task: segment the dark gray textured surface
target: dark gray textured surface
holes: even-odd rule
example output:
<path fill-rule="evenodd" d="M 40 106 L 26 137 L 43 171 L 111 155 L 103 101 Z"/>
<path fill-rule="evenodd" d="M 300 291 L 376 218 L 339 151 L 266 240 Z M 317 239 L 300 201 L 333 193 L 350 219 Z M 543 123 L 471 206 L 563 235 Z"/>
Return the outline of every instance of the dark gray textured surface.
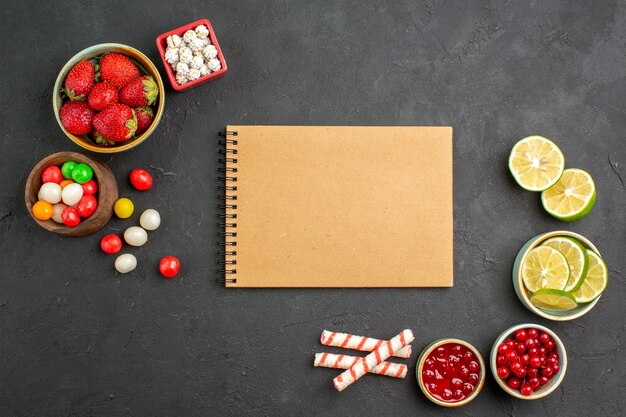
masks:
<path fill-rule="evenodd" d="M 626 149 L 626 5 L 625 1 L 580 2 L 515 2 L 356 1 L 246 2 L 157 1 L 140 4 L 72 0 L 57 4 L 23 1 L 5 5 L 0 12 L 3 65 L 0 87 L 2 139 L 0 162 L 0 416 L 234 416 L 353 415 L 583 416 L 624 414 L 625 345 Z M 455 287 L 450 289 L 364 290 L 225 290 L 215 283 L 216 217 L 216 132 L 227 123 L 267 124 L 452 125 L 455 131 Z M 225 78 L 183 94 L 167 91 L 165 116 L 155 134 L 138 149 L 103 159 L 116 171 L 121 193 L 133 199 L 140 210 L 152 207 L 162 212 L 163 224 L 136 253 L 140 266 L 129 276 L 114 275 L 113 258 L 100 253 L 97 242 L 108 231 L 121 231 L 138 220 L 113 220 L 103 232 L 75 241 L 47 233 L 30 219 L 23 204 L 23 187 L 29 169 L 42 157 L 59 150 L 78 150 L 57 128 L 50 105 L 51 89 L 58 70 L 73 53 L 98 42 L 124 42 L 146 52 L 162 70 L 153 40 L 160 33 L 203 16 L 212 21 L 230 68 Z M 388 338 L 407 326 L 416 332 L 415 352 L 438 337 L 458 337 L 474 343 L 486 357 L 493 339 L 507 326 L 529 321 L 547 324 L 563 338 L 571 358 L 568 373 L 562 387 L 543 401 L 525 402 L 509 398 L 489 377 L 477 401 L 455 412 L 431 405 L 419 391 L 412 375 L 403 381 L 368 376 L 340 394 L 330 384 L 337 372 L 311 367 L 313 353 L 321 349 L 318 339 L 323 327 Z M 558 229 L 578 231 L 597 243 L 611 270 L 609 289 L 591 314 L 572 323 L 548 323 L 525 310 L 513 293 L 509 275 L 514 256 L 526 240 L 539 233 Z M 592 214 L 577 224 L 563 224 L 545 215 L 537 197 L 513 185 L 505 162 L 514 141 L 533 132 L 555 139 L 566 156 L 568 166 L 586 169 L 595 177 L 599 198 Z M 133 192 L 125 178 L 134 167 L 152 167 L 157 185 L 148 193 Z M 181 257 L 183 274 L 173 281 L 162 280 L 155 269 L 159 258 L 167 253 Z M 416 356 L 408 361 L 413 372 Z"/>

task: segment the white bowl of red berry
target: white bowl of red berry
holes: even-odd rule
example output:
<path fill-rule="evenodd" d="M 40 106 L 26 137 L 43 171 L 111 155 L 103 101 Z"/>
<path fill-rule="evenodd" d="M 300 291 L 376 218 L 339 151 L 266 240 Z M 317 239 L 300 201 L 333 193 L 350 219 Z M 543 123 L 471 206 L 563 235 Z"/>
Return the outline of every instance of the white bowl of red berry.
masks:
<path fill-rule="evenodd" d="M 447 338 L 437 340 L 428 345 L 420 355 L 416 369 L 416 377 L 421 390 L 428 399 L 438 405 L 451 408 L 462 406 L 473 400 L 481 390 L 485 379 L 485 364 L 479 351 L 472 345 L 462 340 Z"/>
<path fill-rule="evenodd" d="M 567 368 L 567 354 L 564 345 L 558 336 L 551 330 L 541 325 L 525 323 L 511 327 L 502 333 L 496 340 L 493 345 L 490 356 L 490 364 L 493 376 L 502 389 L 512 396 L 524 400 L 535 400 L 545 397 L 553 392 L 563 381 Z"/>
<path fill-rule="evenodd" d="M 53 109 L 58 123 L 63 131 L 73 142 L 87 150 L 102 153 L 114 153 L 124 151 L 139 145 L 152 134 L 159 122 L 164 110 L 164 86 L 158 70 L 149 58 L 136 49 L 126 45 L 114 43 L 106 43 L 89 47 L 73 56 L 63 67 L 59 73 L 53 89 Z"/>

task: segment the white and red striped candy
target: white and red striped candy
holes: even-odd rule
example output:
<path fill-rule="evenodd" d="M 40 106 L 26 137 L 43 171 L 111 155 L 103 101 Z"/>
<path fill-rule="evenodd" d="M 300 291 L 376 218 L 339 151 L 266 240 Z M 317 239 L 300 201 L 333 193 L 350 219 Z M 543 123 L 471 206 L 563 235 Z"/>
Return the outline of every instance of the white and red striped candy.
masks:
<path fill-rule="evenodd" d="M 348 369 L 364 358 L 345 355 L 338 355 L 324 352 L 324 353 L 315 353 L 314 367 L 321 367 L 341 369 Z M 383 361 L 378 365 L 371 369 L 370 368 L 370 373 L 382 375 L 395 378 L 405 378 L 407 371 L 407 365 Z"/>
<path fill-rule="evenodd" d="M 368 352 L 373 351 L 382 345 L 386 341 L 372 338 L 345 333 L 333 332 L 325 330 L 322 333 L 320 340 L 323 345 L 332 346 Z M 410 358 L 412 351 L 411 345 L 409 345 L 395 352 L 393 356 L 401 358 Z"/>

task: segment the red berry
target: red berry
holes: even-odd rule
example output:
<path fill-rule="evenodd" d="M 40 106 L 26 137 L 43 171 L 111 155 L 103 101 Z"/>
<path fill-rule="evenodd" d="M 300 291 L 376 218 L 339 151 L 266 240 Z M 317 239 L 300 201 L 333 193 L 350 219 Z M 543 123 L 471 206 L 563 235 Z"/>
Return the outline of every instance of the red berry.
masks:
<path fill-rule="evenodd" d="M 532 377 L 527 380 L 528 385 L 532 386 L 531 387 L 531 388 L 536 389 L 540 386 L 540 381 L 538 377 Z"/>
<path fill-rule="evenodd" d="M 468 367 L 471 372 L 477 372 L 480 370 L 480 366 L 479 365 L 476 361 L 473 361 L 469 363 Z"/>
<path fill-rule="evenodd" d="M 90 107 L 97 111 L 101 111 L 110 105 L 118 102 L 118 90 L 116 86 L 108 82 L 100 82 L 95 84 L 89 93 L 88 98 L 88 103 Z"/>
<path fill-rule="evenodd" d="M 530 349 L 531 347 L 532 349 L 535 345 L 535 343 L 534 339 L 529 338 L 525 340 L 525 346 Z"/>
<path fill-rule="evenodd" d="M 549 334 L 545 332 L 541 332 L 538 337 L 540 342 L 545 345 L 551 338 Z"/>
<path fill-rule="evenodd" d="M 451 400 L 453 396 L 452 391 L 445 389 L 442 394 L 441 397 L 442 397 L 444 401 L 449 401 Z"/>
<path fill-rule="evenodd" d="M 520 355 L 520 361 L 522 365 L 527 365 L 530 359 L 530 355 L 526 353 Z"/>
<path fill-rule="evenodd" d="M 525 384 L 520 387 L 520 392 L 525 396 L 529 396 L 531 395 L 533 391 L 532 387 L 528 384 Z"/>
<path fill-rule="evenodd" d="M 523 368 L 524 369 L 521 363 L 519 362 L 513 362 L 510 366 L 510 368 L 511 372 L 516 373 L 520 372 Z"/>
<path fill-rule="evenodd" d="M 96 199 L 93 195 L 84 195 L 77 204 L 76 209 L 80 217 L 86 218 L 91 216 L 96 210 L 98 206 L 98 203 Z"/>
<path fill-rule="evenodd" d="M 541 357 L 537 356 L 532 356 L 529 361 L 529 363 L 530 367 L 535 368 L 539 368 L 541 365 Z"/>
<path fill-rule="evenodd" d="M 147 130 L 150 126 L 154 117 L 154 113 L 151 107 L 147 106 L 139 107 L 134 109 L 137 117 L 137 124 L 136 135 L 140 134 Z"/>
<path fill-rule="evenodd" d="M 539 349 L 536 348 L 536 347 L 532 347 L 534 348 L 528 349 L 528 353 L 531 357 L 534 356 L 538 356 L 539 354 Z"/>
<path fill-rule="evenodd" d="M 547 351 L 545 347 L 541 346 L 539 349 L 539 353 L 541 356 L 545 356 L 547 353 Z"/>
<path fill-rule="evenodd" d="M 120 88 L 139 77 L 140 75 L 138 68 L 136 67 L 128 57 L 118 53 L 108 53 L 101 58 L 100 63 L 100 76 L 101 80 L 110 82 Z"/>
<path fill-rule="evenodd" d="M 110 234 L 103 237 L 100 244 L 102 251 L 108 254 L 114 254 L 120 251 L 122 247 L 122 242 L 120 237 L 114 234 Z"/>
<path fill-rule="evenodd" d="M 462 389 L 457 389 L 453 392 L 453 396 L 455 400 L 461 400 L 464 396 Z"/>
<path fill-rule="evenodd" d="M 62 212 L 61 214 L 62 220 L 65 225 L 69 227 L 73 227 L 77 226 L 80 222 L 80 217 L 77 211 L 72 207 L 66 207 Z"/>
<path fill-rule="evenodd" d="M 463 384 L 463 381 L 459 378 L 452 378 L 451 383 L 451 384 L 455 389 L 459 389 L 462 388 Z"/>
<path fill-rule="evenodd" d="M 544 344 L 546 345 L 544 345 L 547 351 L 551 351 L 556 347 L 556 343 L 552 340 L 549 340 L 549 341 Z"/>
<path fill-rule="evenodd" d="M 465 379 L 466 381 L 470 374 L 471 373 L 467 367 L 463 366 L 460 371 L 460 373 L 461 377 Z"/>
<path fill-rule="evenodd" d="M 538 330 L 534 328 L 529 328 L 531 329 L 527 329 L 527 334 L 528 338 L 530 338 L 534 339 L 538 337 Z"/>
<path fill-rule="evenodd" d="M 498 354 L 496 358 L 496 364 L 500 366 L 505 365 L 506 365 L 507 361 L 505 356 L 501 354 Z"/>
<path fill-rule="evenodd" d="M 120 102 L 131 107 L 137 107 L 151 105 L 156 101 L 159 92 L 158 85 L 151 76 L 142 76 L 133 80 L 121 88 L 119 94 L 119 98 Z"/>
<path fill-rule="evenodd" d="M 503 342 L 498 347 L 498 349 L 497 349 L 500 354 L 505 354 L 509 349 L 509 348 L 507 344 Z"/>
<path fill-rule="evenodd" d="M 517 350 L 518 354 L 523 354 L 526 350 L 526 348 L 525 344 L 520 342 L 521 343 L 517 343 L 516 348 L 516 352 Z"/>
<path fill-rule="evenodd" d="M 60 168 L 57 166 L 50 166 L 45 168 L 41 176 L 42 183 L 46 183 L 51 182 L 59 184 L 63 179 L 63 177 Z"/>
<path fill-rule="evenodd" d="M 470 362 L 474 359 L 474 354 L 470 351 L 468 350 L 464 353 L 462 358 L 465 363 L 469 363 Z"/>
<path fill-rule="evenodd" d="M 479 377 L 478 374 L 474 373 L 471 373 L 468 378 L 468 382 L 475 386 L 479 381 Z"/>
<path fill-rule="evenodd" d="M 159 269 L 162 275 L 167 278 L 171 278 L 175 277 L 178 273 L 180 268 L 180 264 L 179 260 L 175 257 L 171 256 L 166 256 L 161 259 L 159 265 Z"/>
<path fill-rule="evenodd" d="M 462 352 L 462 348 L 461 345 L 456 344 L 452 346 L 451 351 L 453 353 L 456 355 L 458 355 Z"/>
<path fill-rule="evenodd" d="M 519 379 L 515 377 L 511 377 L 508 381 L 507 383 L 510 388 L 514 389 L 518 389 L 521 383 Z"/>
<path fill-rule="evenodd" d="M 554 374 L 558 373 L 558 372 L 560 369 L 560 365 L 557 363 L 551 366 L 553 370 Z"/>
<path fill-rule="evenodd" d="M 515 372 L 515 376 L 521 379 L 523 379 L 526 375 L 527 373 L 526 368 L 522 367 L 518 372 Z"/>
<path fill-rule="evenodd" d="M 558 353 L 554 352 L 553 352 L 548 355 L 548 358 L 555 358 L 558 363 L 559 357 Z"/>
<path fill-rule="evenodd" d="M 97 183 L 92 179 L 82 184 L 80 184 L 83 189 L 83 195 L 95 195 L 98 189 Z"/>
<path fill-rule="evenodd" d="M 508 368 L 504 367 L 500 367 L 497 369 L 497 373 L 500 378 L 505 379 L 510 375 L 510 371 Z"/>
<path fill-rule="evenodd" d="M 515 334 L 515 339 L 522 342 L 526 340 L 527 338 L 527 334 L 525 330 L 523 329 L 518 329 Z"/>
<path fill-rule="evenodd" d="M 83 135 L 89 133 L 92 128 L 92 121 L 94 117 L 94 111 L 90 108 L 86 102 L 80 101 L 68 101 L 62 106 L 60 113 L 60 118 L 63 125 L 68 132 L 75 135 Z"/>
<path fill-rule="evenodd" d="M 542 386 L 548 383 L 549 381 L 550 380 L 546 377 L 544 376 L 540 376 L 542 377 L 539 377 L 540 386 Z"/>
<path fill-rule="evenodd" d="M 123 142 L 132 138 L 136 130 L 137 123 L 136 116 L 131 108 L 123 104 L 113 104 L 97 114 L 93 118 L 93 126 L 105 139 L 118 142 Z"/>
<path fill-rule="evenodd" d="M 553 376 L 554 372 L 553 368 L 549 366 L 545 366 L 541 371 L 541 375 L 547 377 L 547 378 L 551 378 Z"/>
<path fill-rule="evenodd" d="M 537 377 L 539 374 L 539 369 L 537 368 L 528 367 L 527 370 L 527 375 L 530 377 Z"/>
<path fill-rule="evenodd" d="M 474 391 L 474 387 L 472 384 L 468 383 L 464 383 L 463 388 L 463 392 L 465 395 L 469 395 L 470 394 Z"/>
<path fill-rule="evenodd" d="M 506 345 L 507 345 L 509 349 L 515 349 L 516 345 L 516 344 L 515 340 L 511 339 L 510 339 L 506 341 Z"/>
<path fill-rule="evenodd" d="M 82 60 L 75 65 L 69 72 L 64 82 L 64 87 L 63 91 L 70 100 L 82 100 L 86 98 L 93 85 L 94 85 L 95 71 L 93 64 L 86 60 Z"/>
<path fill-rule="evenodd" d="M 506 359 L 510 362 L 513 362 L 517 360 L 518 356 L 515 350 L 508 350 L 505 355 Z"/>
<path fill-rule="evenodd" d="M 152 176 L 146 171 L 142 169 L 134 169 L 130 175 L 130 180 L 133 187 L 141 191 L 149 190 L 152 186 L 153 182 Z"/>

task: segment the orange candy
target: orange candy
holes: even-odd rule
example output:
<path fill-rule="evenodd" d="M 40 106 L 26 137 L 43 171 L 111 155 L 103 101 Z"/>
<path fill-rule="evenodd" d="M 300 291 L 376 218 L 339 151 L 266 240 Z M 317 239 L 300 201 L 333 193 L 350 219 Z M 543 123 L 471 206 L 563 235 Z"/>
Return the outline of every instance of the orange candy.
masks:
<path fill-rule="evenodd" d="M 41 200 L 35 203 L 32 208 L 33 214 L 37 219 L 42 220 L 47 220 L 51 218 L 53 213 L 53 206 L 49 203 L 45 201 Z"/>
<path fill-rule="evenodd" d="M 62 189 L 66 187 L 68 185 L 74 183 L 74 181 L 72 180 L 64 180 L 62 181 L 61 181 L 60 185 Z"/>

